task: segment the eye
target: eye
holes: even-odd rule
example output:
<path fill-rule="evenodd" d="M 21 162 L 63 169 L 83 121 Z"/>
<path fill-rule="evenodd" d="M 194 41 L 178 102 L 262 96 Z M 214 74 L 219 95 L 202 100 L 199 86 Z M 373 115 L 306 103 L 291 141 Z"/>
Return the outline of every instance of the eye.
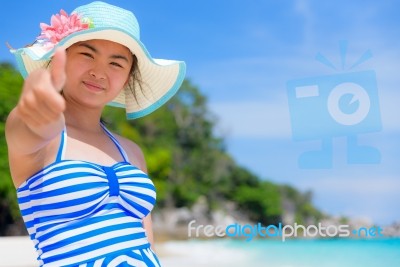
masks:
<path fill-rule="evenodd" d="M 117 67 L 122 68 L 124 67 L 120 64 L 116 62 L 111 62 L 110 64 Z"/>
<path fill-rule="evenodd" d="M 121 64 L 117 62 L 114 61 L 109 64 L 117 68 L 125 69 L 125 68 L 124 64 Z"/>
<path fill-rule="evenodd" d="M 94 58 L 92 54 L 85 52 L 81 52 L 80 54 L 90 58 Z"/>

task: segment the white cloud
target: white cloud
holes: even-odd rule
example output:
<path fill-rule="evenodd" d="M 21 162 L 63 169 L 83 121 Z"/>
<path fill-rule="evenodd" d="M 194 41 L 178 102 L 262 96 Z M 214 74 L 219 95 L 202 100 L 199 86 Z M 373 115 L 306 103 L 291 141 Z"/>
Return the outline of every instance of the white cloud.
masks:
<path fill-rule="evenodd" d="M 291 136 L 290 120 L 286 100 L 282 98 L 282 101 L 276 101 L 272 103 L 258 101 L 240 102 L 211 103 L 210 108 L 219 117 L 219 131 L 233 138 L 243 138 L 272 137 L 276 138 L 289 137 Z"/>
<path fill-rule="evenodd" d="M 390 175 L 373 175 L 369 176 L 367 171 L 364 175 L 344 174 L 318 179 L 314 177 L 313 179 L 303 179 L 298 186 L 304 190 L 311 189 L 314 193 L 314 203 L 322 210 L 331 215 L 346 216 L 353 218 L 367 218 L 371 221 L 378 224 L 385 225 L 400 220 L 400 211 L 397 206 L 400 201 L 400 176 Z"/>
<path fill-rule="evenodd" d="M 325 194 L 338 193 L 343 194 L 350 195 L 354 197 L 358 195 L 362 195 L 367 196 L 372 194 L 385 195 L 398 195 L 400 192 L 400 174 L 397 176 L 365 176 L 369 174 L 362 174 L 358 178 L 353 174 L 341 174 L 340 177 L 327 177 L 323 179 L 313 180 L 310 186 L 321 194 Z"/>

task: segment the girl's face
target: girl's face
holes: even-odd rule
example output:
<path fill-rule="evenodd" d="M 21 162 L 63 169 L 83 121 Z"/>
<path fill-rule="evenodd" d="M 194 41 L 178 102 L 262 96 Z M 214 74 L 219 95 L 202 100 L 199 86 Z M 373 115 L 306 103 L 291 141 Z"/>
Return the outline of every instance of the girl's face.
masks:
<path fill-rule="evenodd" d="M 106 104 L 114 99 L 129 81 L 130 73 L 133 60 L 130 50 L 126 47 L 117 43 L 105 40 L 90 40 L 77 43 L 68 48 L 67 53 L 67 59 L 66 68 L 67 80 L 63 89 L 66 99 L 70 99 L 78 103 L 84 104 L 91 107 L 102 107 Z"/>

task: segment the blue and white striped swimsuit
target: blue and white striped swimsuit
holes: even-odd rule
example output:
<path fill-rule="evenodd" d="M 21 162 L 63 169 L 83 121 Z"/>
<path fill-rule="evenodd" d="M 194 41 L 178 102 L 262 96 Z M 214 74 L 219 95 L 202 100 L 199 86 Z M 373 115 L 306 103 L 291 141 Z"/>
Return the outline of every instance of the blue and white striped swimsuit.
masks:
<path fill-rule="evenodd" d="M 144 172 L 129 163 L 127 155 L 115 137 L 103 126 L 103 128 L 119 150 L 124 160 L 111 166 L 104 166 L 94 163 L 77 160 L 64 160 L 64 153 L 66 148 L 67 134 L 65 129 L 62 133 L 60 145 L 56 160 L 26 180 L 17 190 L 17 195 L 20 209 L 28 231 L 38 253 L 38 261 L 42 267 L 59 266 L 87 267 L 92 266 L 160 266 L 158 259 L 151 249 L 142 224 L 142 219 L 149 214 L 155 203 L 156 196 L 154 184 Z"/>

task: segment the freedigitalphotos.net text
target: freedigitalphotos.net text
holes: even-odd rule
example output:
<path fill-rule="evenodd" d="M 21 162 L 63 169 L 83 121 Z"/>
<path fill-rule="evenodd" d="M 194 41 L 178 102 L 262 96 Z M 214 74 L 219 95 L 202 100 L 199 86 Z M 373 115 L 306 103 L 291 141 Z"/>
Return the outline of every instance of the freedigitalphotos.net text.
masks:
<path fill-rule="evenodd" d="M 208 237 L 241 237 L 246 239 L 246 241 L 251 241 L 254 237 L 265 238 L 271 237 L 280 238 L 283 242 L 290 237 L 351 237 L 349 236 L 358 237 L 383 237 L 382 228 L 377 226 L 371 227 L 361 227 L 357 229 L 353 229 L 348 225 L 344 224 L 340 225 L 335 225 L 323 226 L 320 222 L 316 225 L 311 225 L 305 226 L 300 224 L 294 223 L 294 225 L 283 225 L 280 222 L 277 226 L 273 225 L 264 226 L 260 223 L 252 225 L 250 224 L 241 224 L 235 223 L 225 226 L 220 225 L 216 226 L 208 224 L 206 225 L 200 224 L 196 225 L 196 220 L 191 220 L 188 225 L 188 237 L 199 237 L 203 236 Z"/>

